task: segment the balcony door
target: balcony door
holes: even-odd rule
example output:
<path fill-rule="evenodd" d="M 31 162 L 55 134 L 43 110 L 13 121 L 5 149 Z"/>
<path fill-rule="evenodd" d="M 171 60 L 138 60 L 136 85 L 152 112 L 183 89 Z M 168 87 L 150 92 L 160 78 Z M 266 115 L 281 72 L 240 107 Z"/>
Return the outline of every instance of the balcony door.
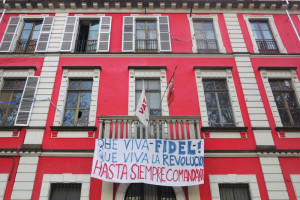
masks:
<path fill-rule="evenodd" d="M 145 53 L 157 52 L 158 51 L 157 34 L 157 29 L 156 20 L 137 20 L 136 23 L 136 52 Z"/>
<path fill-rule="evenodd" d="M 97 44 L 99 28 L 99 20 L 82 20 L 79 22 L 78 37 L 77 35 L 76 48 L 76 52 L 79 53 L 95 53 L 97 49 Z"/>

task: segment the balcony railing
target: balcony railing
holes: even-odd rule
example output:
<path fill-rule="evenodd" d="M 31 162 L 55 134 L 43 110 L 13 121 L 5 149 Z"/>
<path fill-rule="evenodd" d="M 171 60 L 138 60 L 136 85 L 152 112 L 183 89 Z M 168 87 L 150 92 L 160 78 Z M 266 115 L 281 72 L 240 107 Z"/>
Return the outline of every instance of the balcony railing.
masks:
<path fill-rule="evenodd" d="M 137 117 L 133 116 L 98 116 L 100 124 L 99 131 L 99 138 L 125 138 L 129 139 L 133 138 L 140 139 L 167 139 L 171 140 L 182 139 L 200 139 L 200 130 L 199 128 L 200 116 L 150 116 L 149 124 L 147 128 L 140 123 Z"/>
<path fill-rule="evenodd" d="M 37 40 L 27 40 L 21 39 L 17 41 L 15 52 L 18 53 L 34 53 L 35 51 Z"/>
<path fill-rule="evenodd" d="M 202 39 L 198 39 L 196 40 L 198 53 L 204 54 L 205 53 L 219 53 L 217 42 L 218 41 L 213 39 L 205 40 Z"/>
<path fill-rule="evenodd" d="M 97 40 L 77 40 L 76 45 L 75 52 L 78 53 L 96 53 L 97 47 Z"/>
<path fill-rule="evenodd" d="M 137 53 L 157 53 L 158 51 L 158 44 L 157 40 L 144 40 L 138 39 L 140 40 L 136 40 L 135 43 L 136 48 L 135 49 Z"/>
<path fill-rule="evenodd" d="M 276 41 L 272 40 L 256 40 L 256 41 L 258 48 L 258 49 L 260 53 L 273 54 L 278 54 L 279 52 Z"/>

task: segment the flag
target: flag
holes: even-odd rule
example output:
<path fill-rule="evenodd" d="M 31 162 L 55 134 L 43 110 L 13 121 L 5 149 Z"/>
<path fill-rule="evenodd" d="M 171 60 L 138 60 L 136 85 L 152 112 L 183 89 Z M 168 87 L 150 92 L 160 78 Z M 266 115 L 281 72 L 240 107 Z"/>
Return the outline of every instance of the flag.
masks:
<path fill-rule="evenodd" d="M 168 106 L 170 106 L 170 104 L 174 101 L 175 95 L 174 91 L 174 87 L 173 76 L 169 83 L 168 88 L 168 97 L 167 95 Z"/>
<path fill-rule="evenodd" d="M 147 102 L 145 90 L 144 85 L 144 81 L 143 83 L 143 87 L 141 95 L 137 105 L 136 112 L 136 116 L 140 119 L 138 120 L 142 123 L 147 127 L 148 126 L 149 118 L 149 110 Z"/>

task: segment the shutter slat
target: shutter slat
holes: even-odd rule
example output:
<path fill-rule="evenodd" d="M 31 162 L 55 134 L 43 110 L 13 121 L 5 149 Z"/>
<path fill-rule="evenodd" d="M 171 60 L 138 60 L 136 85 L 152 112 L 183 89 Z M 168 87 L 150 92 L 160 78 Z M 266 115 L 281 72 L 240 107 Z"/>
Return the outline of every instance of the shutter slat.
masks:
<path fill-rule="evenodd" d="M 52 29 L 54 22 L 54 17 L 44 17 L 44 18 L 40 34 L 39 39 L 38 39 L 36 47 L 35 52 L 46 52 L 48 48 L 49 40 L 50 42 L 50 37 L 52 30 Z"/>
<path fill-rule="evenodd" d="M 108 16 L 103 16 L 105 17 L 101 17 L 101 19 L 99 29 L 98 45 L 97 52 L 109 52 L 110 43 L 111 25 L 112 21 L 112 17 Z"/>
<path fill-rule="evenodd" d="M 123 19 L 123 26 L 122 43 L 122 52 L 134 52 L 134 42 L 135 44 L 134 35 L 134 17 L 128 16 L 124 16 Z"/>
<path fill-rule="evenodd" d="M 159 47 L 161 52 L 170 52 L 172 51 L 171 46 L 170 30 L 169 25 L 169 20 L 168 16 L 160 16 L 159 18 L 158 16 L 159 26 Z"/>
<path fill-rule="evenodd" d="M 0 48 L 0 52 L 10 52 L 14 39 L 16 36 L 17 31 L 21 20 L 21 17 L 11 17 L 8 23 L 7 27 L 3 36 L 2 43 L 1 41 Z"/>
<path fill-rule="evenodd" d="M 66 52 L 70 52 L 73 50 L 75 34 L 76 31 L 75 30 L 77 26 L 77 17 L 75 16 L 69 16 L 66 18 L 66 22 L 65 25 L 62 39 L 60 47 L 60 51 Z"/>
<path fill-rule="evenodd" d="M 31 77 L 27 77 L 27 79 L 23 92 L 17 115 L 14 126 L 28 126 L 32 111 L 34 103 L 33 101 L 35 98 L 38 86 L 39 80 L 40 77 L 36 76 L 29 76 Z"/>

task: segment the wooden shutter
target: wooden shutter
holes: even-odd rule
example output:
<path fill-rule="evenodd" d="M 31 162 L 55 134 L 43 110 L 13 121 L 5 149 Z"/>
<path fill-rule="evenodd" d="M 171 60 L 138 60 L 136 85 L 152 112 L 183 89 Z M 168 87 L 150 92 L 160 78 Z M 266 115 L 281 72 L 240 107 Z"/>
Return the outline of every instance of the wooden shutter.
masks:
<path fill-rule="evenodd" d="M 134 52 L 135 46 L 134 48 L 135 43 L 134 36 L 134 17 L 124 16 L 123 19 L 123 31 L 122 42 L 122 51 L 125 52 Z"/>
<path fill-rule="evenodd" d="M 107 52 L 109 51 L 110 43 L 110 39 L 111 27 L 112 17 L 108 16 L 104 16 L 106 17 L 102 17 L 100 23 L 99 30 L 98 45 L 97 52 Z"/>
<path fill-rule="evenodd" d="M 29 76 L 31 77 L 27 77 L 27 78 L 22 96 L 17 115 L 14 126 L 28 126 L 32 111 L 33 105 L 34 105 L 34 101 L 33 101 L 35 98 L 40 77 L 36 76 Z"/>
<path fill-rule="evenodd" d="M 54 17 L 44 17 L 44 18 L 40 34 L 39 39 L 38 39 L 36 47 L 35 52 L 46 52 L 48 47 L 49 42 L 51 34 L 54 21 Z"/>
<path fill-rule="evenodd" d="M 158 16 L 159 26 L 159 47 L 161 52 L 170 52 L 171 50 L 171 43 L 170 36 L 169 21 L 168 16 L 160 16 L 159 18 Z"/>
<path fill-rule="evenodd" d="M 60 51 L 65 52 L 71 52 L 73 49 L 74 44 L 75 36 L 76 31 L 75 30 L 77 26 L 77 17 L 75 16 L 69 16 L 67 17 L 66 18 L 65 26 L 64 28 L 63 37 L 61 42 Z"/>
<path fill-rule="evenodd" d="M 8 23 L 7 27 L 3 36 L 2 41 L 0 45 L 0 52 L 10 52 L 12 45 L 13 42 L 17 32 L 21 19 L 21 17 L 11 17 Z"/>

